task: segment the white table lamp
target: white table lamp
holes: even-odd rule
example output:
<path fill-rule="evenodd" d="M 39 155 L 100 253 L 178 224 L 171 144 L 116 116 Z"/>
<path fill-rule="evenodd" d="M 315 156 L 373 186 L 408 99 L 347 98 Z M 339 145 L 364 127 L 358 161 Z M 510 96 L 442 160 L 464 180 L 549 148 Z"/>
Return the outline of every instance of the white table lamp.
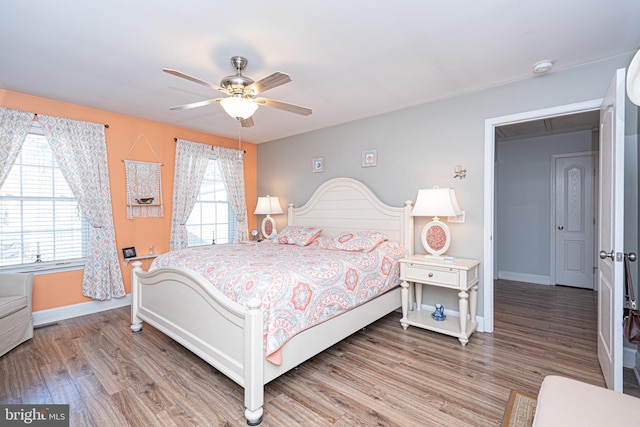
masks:
<path fill-rule="evenodd" d="M 418 193 L 415 205 L 410 216 L 433 216 L 433 220 L 425 225 L 421 233 L 421 242 L 425 249 L 429 253 L 425 257 L 434 258 L 444 258 L 443 255 L 449 247 L 451 242 L 451 237 L 449 229 L 447 225 L 439 220 L 439 216 L 456 216 L 462 213 L 458 205 L 454 189 L 450 188 L 439 188 L 435 186 L 431 189 L 420 189 Z"/>
<path fill-rule="evenodd" d="M 269 215 L 276 214 L 283 214 L 284 212 L 280 204 L 278 197 L 273 197 L 268 195 L 265 197 L 258 197 L 257 205 L 254 214 L 259 215 L 266 215 L 261 224 L 261 230 L 265 239 L 269 239 L 274 238 L 277 233 L 276 225 L 274 219 Z"/>

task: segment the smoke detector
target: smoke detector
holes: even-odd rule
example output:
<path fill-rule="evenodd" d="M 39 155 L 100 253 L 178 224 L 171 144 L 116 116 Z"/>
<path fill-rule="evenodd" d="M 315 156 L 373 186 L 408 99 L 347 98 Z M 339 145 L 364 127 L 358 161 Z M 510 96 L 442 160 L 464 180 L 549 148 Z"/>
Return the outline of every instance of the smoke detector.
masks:
<path fill-rule="evenodd" d="M 543 60 L 538 62 L 533 65 L 533 72 L 536 74 L 543 74 L 547 73 L 551 70 L 553 66 L 553 62 L 550 60 Z"/>

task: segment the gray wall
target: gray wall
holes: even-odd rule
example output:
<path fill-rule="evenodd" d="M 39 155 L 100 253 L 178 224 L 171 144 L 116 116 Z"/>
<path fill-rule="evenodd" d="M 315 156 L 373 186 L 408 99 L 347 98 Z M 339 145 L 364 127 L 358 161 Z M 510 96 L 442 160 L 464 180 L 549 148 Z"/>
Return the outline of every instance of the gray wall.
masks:
<path fill-rule="evenodd" d="M 319 184 L 331 178 L 345 176 L 357 179 L 368 185 L 385 203 L 401 206 L 406 199 L 415 200 L 418 189 L 432 187 L 435 183 L 441 187 L 454 187 L 462 209 L 466 211 L 466 224 L 451 224 L 452 244 L 448 253 L 460 257 L 483 259 L 483 220 L 484 128 L 486 119 L 602 98 L 617 68 L 627 67 L 634 52 L 590 64 L 447 99 L 258 145 L 258 195 L 279 195 L 284 206 L 290 202 L 298 206 L 304 203 Z M 361 150 L 378 149 L 378 166 L 373 168 L 361 168 Z M 419 242 L 419 233 L 428 218 L 416 218 L 416 253 L 425 253 Z M 314 157 L 324 157 L 325 168 L 323 173 L 312 173 L 311 162 Z M 462 180 L 453 179 L 454 165 L 463 165 L 467 170 L 467 178 Z M 479 315 L 483 314 L 483 274 L 481 270 Z M 279 229 L 286 224 L 285 214 L 276 217 Z M 632 127 L 632 135 L 636 134 L 636 127 Z"/>

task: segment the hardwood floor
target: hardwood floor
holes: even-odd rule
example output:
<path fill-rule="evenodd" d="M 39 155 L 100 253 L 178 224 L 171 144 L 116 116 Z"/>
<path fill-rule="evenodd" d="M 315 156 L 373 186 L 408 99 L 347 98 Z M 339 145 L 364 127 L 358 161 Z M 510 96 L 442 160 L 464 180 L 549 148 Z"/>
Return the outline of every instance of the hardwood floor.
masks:
<path fill-rule="evenodd" d="M 265 410 L 263 426 L 499 426 L 512 388 L 536 395 L 542 380 L 548 374 L 563 375 L 600 386 L 604 385 L 596 354 L 596 293 L 586 290 L 498 281 L 495 288 L 495 332 L 491 334 L 475 333 L 465 348 L 454 338 L 412 327 L 404 331 L 399 323 L 400 313 L 393 313 L 355 334 L 267 385 L 265 389 Z M 132 334 L 129 329 L 129 310 L 123 308 L 68 320 L 36 330 L 34 338 L 0 358 L 0 403 L 70 403 L 71 426 L 244 426 L 243 389 L 149 325 L 145 325 L 141 334 Z"/>

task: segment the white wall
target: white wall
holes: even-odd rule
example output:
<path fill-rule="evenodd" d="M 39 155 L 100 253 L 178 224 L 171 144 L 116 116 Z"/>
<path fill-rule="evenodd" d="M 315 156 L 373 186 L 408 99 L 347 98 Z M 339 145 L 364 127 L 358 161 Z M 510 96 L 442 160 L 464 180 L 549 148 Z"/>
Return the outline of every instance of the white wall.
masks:
<path fill-rule="evenodd" d="M 483 213 L 484 195 L 484 128 L 486 119 L 602 98 L 617 68 L 627 66 L 634 52 L 582 66 L 459 96 L 337 126 L 258 145 L 258 195 L 270 194 L 279 196 L 284 205 L 291 202 L 299 206 L 306 201 L 318 185 L 331 178 L 345 176 L 359 179 L 369 186 L 384 202 L 399 206 L 407 199 L 415 200 L 418 189 L 435 185 L 455 187 L 460 206 L 466 213 L 466 224 L 451 224 L 452 242 L 449 253 L 455 256 L 482 260 L 484 256 Z M 378 166 L 374 168 L 361 168 L 360 163 L 361 150 L 378 149 Z M 311 159 L 320 156 L 325 158 L 325 172 L 312 174 Z M 416 253 L 423 253 L 418 234 L 428 218 L 419 218 L 416 222 Z M 461 165 L 467 168 L 467 178 L 463 180 L 452 179 L 455 165 Z M 285 215 L 279 215 L 276 219 L 279 228 L 286 224 Z M 483 284 L 481 280 L 479 301 L 483 301 Z M 478 314 L 484 314 L 482 304 Z M 454 303 L 442 300 L 445 305 Z"/>
<path fill-rule="evenodd" d="M 494 235 L 497 243 L 496 253 L 498 277 L 535 283 L 551 284 L 551 264 L 550 260 L 551 236 L 551 156 L 555 154 L 592 151 L 592 131 L 582 131 L 549 136 L 526 138 L 496 143 L 496 207 L 496 226 Z"/>

